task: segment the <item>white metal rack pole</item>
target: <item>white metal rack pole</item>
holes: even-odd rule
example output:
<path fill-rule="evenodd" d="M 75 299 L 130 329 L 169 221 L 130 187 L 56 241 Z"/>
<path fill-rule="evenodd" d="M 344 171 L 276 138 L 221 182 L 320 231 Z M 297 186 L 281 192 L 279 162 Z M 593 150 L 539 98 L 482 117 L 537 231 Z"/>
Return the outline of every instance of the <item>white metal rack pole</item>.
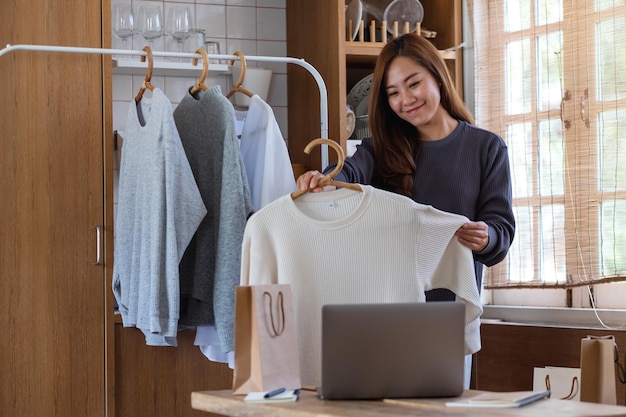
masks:
<path fill-rule="evenodd" d="M 302 59 L 289 57 L 261 56 L 251 56 L 245 55 L 246 62 L 247 61 L 290 63 L 303 67 L 311 74 L 317 83 L 320 95 L 320 113 L 321 127 L 320 125 L 321 138 L 328 138 L 328 114 L 327 91 L 325 83 L 321 75 L 314 66 Z M 136 56 L 147 56 L 147 52 L 140 50 L 132 50 L 116 49 L 62 46 L 20 44 L 16 45 L 7 44 L 7 46 L 0 50 L 0 57 L 10 52 L 20 50 L 31 51 L 73 53 L 94 54 L 123 55 Z M 152 56 L 187 58 L 191 59 L 196 58 L 202 60 L 202 55 L 194 53 L 164 52 L 159 51 L 152 51 Z M 239 57 L 235 55 L 213 54 L 208 54 L 210 59 L 239 60 Z M 327 145 L 323 145 L 321 150 L 322 156 L 322 169 L 328 165 L 328 149 Z"/>

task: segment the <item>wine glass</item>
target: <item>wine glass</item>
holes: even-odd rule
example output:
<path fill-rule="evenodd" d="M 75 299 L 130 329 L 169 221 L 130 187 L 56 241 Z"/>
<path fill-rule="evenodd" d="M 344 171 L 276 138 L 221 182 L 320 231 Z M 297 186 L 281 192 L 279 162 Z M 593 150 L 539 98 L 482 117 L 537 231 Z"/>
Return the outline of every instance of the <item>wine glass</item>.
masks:
<path fill-rule="evenodd" d="M 113 6 L 112 13 L 113 25 L 113 32 L 118 38 L 122 40 L 123 49 L 127 49 L 127 39 L 131 37 L 136 33 L 134 25 L 134 19 L 131 6 L 130 4 L 118 4 Z"/>
<path fill-rule="evenodd" d="M 184 6 L 171 6 L 168 11 L 167 22 L 167 32 L 171 38 L 177 42 L 178 48 L 178 52 L 183 52 L 183 43 L 190 35 L 189 29 L 190 29 L 192 19 L 190 9 Z"/>
<path fill-rule="evenodd" d="M 154 40 L 162 36 L 164 28 L 162 14 L 160 6 L 149 5 L 145 5 L 140 8 L 141 30 L 142 35 L 147 42 L 152 50 Z"/>

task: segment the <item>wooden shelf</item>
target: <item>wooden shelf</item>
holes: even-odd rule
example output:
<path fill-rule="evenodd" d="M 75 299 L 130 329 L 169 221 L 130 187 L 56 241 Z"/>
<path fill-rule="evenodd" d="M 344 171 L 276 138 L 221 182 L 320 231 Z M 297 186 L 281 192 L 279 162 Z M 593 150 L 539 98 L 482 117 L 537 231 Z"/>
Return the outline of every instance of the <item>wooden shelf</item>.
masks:
<path fill-rule="evenodd" d="M 346 40 L 346 34 L 354 32 L 346 27 L 345 14 L 346 0 L 330 0 L 322 2 L 312 2 L 308 0 L 287 0 L 287 55 L 303 58 L 317 69 L 324 79 L 328 93 L 328 138 L 337 141 L 345 150 L 347 146 L 346 111 L 346 97 L 352 86 L 365 76 L 372 73 L 378 56 L 384 45 L 383 41 L 373 42 L 365 41 L 367 33 L 373 40 L 371 22 L 367 24 L 368 28 L 360 28 L 356 41 Z M 318 135 L 320 120 L 315 114 L 319 102 L 315 99 L 316 87 L 301 70 L 288 68 L 288 102 L 289 122 L 288 145 L 292 162 L 304 164 L 309 168 L 320 169 L 319 155 L 314 153 L 307 155 L 302 152 L 307 143 Z M 421 0 L 424 10 L 424 24 L 429 29 L 421 30 L 422 36 L 429 38 L 442 55 L 455 82 L 458 91 L 462 94 L 463 88 L 462 81 L 463 55 L 461 49 L 455 49 L 462 44 L 462 0 Z"/>
<path fill-rule="evenodd" d="M 368 62 L 370 63 L 375 62 L 376 58 L 382 49 L 384 44 L 381 42 L 369 42 L 347 41 L 345 43 L 345 53 L 347 62 L 352 63 Z M 453 49 L 439 51 L 443 58 L 449 60 L 453 60 L 457 58 L 457 50 Z"/>
<path fill-rule="evenodd" d="M 202 70 L 202 63 L 195 66 L 190 62 L 178 62 L 155 59 L 153 65 L 153 75 L 174 76 L 198 76 Z M 142 62 L 138 59 L 113 59 L 113 74 L 144 74 L 147 68 L 147 62 Z M 211 63 L 209 66 L 209 73 L 230 73 L 230 67 L 226 64 L 217 64 Z"/>
<path fill-rule="evenodd" d="M 369 42 L 349 41 L 345 41 L 345 51 L 346 55 L 365 56 L 372 56 L 376 57 L 384 46 L 384 43 L 380 42 Z"/>

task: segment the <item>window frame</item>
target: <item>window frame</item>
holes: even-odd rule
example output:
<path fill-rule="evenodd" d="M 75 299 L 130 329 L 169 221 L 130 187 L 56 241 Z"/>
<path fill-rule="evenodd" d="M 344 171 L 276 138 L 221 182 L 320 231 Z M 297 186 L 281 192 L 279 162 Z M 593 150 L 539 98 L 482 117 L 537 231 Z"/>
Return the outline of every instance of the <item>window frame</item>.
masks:
<path fill-rule="evenodd" d="M 538 182 L 534 181 L 533 196 L 514 199 L 514 206 L 524 203 L 531 208 L 533 219 L 533 251 L 537 252 L 540 233 L 537 218 L 542 206 L 555 203 L 563 204 L 565 212 L 565 230 L 576 231 L 575 238 L 600 242 L 600 202 L 611 193 L 602 192 L 599 187 L 569 194 L 572 184 L 581 184 L 591 178 L 598 184 L 598 160 L 594 152 L 582 153 L 575 148 L 582 143 L 588 146 L 597 144 L 597 118 L 589 117 L 586 123 L 584 115 L 598 115 L 604 106 L 595 100 L 596 94 L 595 67 L 589 68 L 594 59 L 587 59 L 585 52 L 594 37 L 573 29 L 582 24 L 595 27 L 595 23 L 605 17 L 615 18 L 616 11 L 586 11 L 596 3 L 579 0 L 569 1 L 564 3 L 563 16 L 571 16 L 565 21 L 547 24 L 541 28 L 541 35 L 562 29 L 562 43 L 572 48 L 564 47 L 562 53 L 563 76 L 562 87 L 563 94 L 560 108 L 538 111 L 535 106 L 537 94 L 536 47 L 535 26 L 512 34 L 506 34 L 504 26 L 494 30 L 495 23 L 489 22 L 490 31 L 473 33 L 476 45 L 483 43 L 488 47 L 481 49 L 474 47 L 475 62 L 476 110 L 477 125 L 500 134 L 506 140 L 506 127 L 511 123 L 531 122 L 533 149 L 537 142 L 538 117 L 549 119 L 560 118 L 563 122 L 565 194 L 561 196 L 541 196 L 536 189 Z M 520 40 L 524 37 L 530 38 L 532 75 L 531 82 L 533 116 L 525 113 L 510 115 L 503 111 L 506 100 L 505 76 L 507 72 L 506 59 L 492 59 L 493 54 L 506 57 L 506 39 Z M 541 290 L 541 297 L 536 289 L 509 289 L 503 288 L 482 290 L 485 304 L 533 305 L 560 307 L 598 307 L 599 300 L 592 290 L 599 285 L 567 288 L 567 281 L 561 289 Z M 599 245 L 587 245 L 588 249 L 583 255 L 571 235 L 566 241 L 566 274 L 578 277 L 598 276 L 601 265 Z M 498 22 L 504 22 L 504 3 L 487 0 L 474 0 L 471 9 L 480 13 L 485 13 Z M 507 257 L 502 263 L 487 269 L 485 282 L 489 282 L 490 274 L 506 274 L 510 261 Z M 540 276 L 539 256 L 533 256 L 534 277 Z M 620 309 L 626 307 L 623 303 L 609 301 L 609 308 Z M 626 110 L 626 100 L 620 98 L 615 105 Z M 626 286 L 620 284 L 619 291 L 626 296 Z M 625 13 L 623 4 L 617 15 L 624 17 Z M 530 284 L 542 285 L 543 280 L 532 280 Z M 626 190 L 615 194 L 626 199 Z M 473 22 L 475 27 L 484 27 L 484 22 L 479 23 Z M 580 113 L 583 105 L 587 106 L 586 113 Z M 481 89 L 488 91 L 486 95 L 480 96 Z M 532 155 L 538 155 L 535 148 Z M 567 169 L 574 165 L 577 169 Z"/>

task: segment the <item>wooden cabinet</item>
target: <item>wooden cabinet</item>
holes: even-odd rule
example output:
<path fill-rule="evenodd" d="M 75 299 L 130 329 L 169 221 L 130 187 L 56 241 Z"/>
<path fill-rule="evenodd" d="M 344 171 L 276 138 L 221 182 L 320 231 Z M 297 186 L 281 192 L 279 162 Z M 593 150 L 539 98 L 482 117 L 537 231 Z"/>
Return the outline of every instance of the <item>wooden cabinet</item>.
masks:
<path fill-rule="evenodd" d="M 304 59 L 318 69 L 326 84 L 328 97 L 329 129 L 329 138 L 339 142 L 345 150 L 347 137 L 346 126 L 346 97 L 351 88 L 362 78 L 373 71 L 377 56 L 383 43 L 353 42 L 347 40 L 345 18 L 345 0 L 314 1 L 287 0 L 287 55 Z M 304 164 L 309 168 L 320 168 L 320 157 L 319 148 L 308 155 L 303 152 L 307 142 L 320 136 L 319 93 L 316 84 L 305 70 L 290 65 L 288 69 L 288 110 L 289 114 L 288 141 L 292 162 Z M 459 47 L 462 42 L 462 0 L 421 0 L 424 10 L 423 28 L 438 33 L 432 40 L 436 47 L 442 51 L 458 89 L 462 94 L 462 51 Z M 330 155 L 331 161 L 335 155 Z"/>
<path fill-rule="evenodd" d="M 111 397 L 107 378 L 110 362 L 108 356 L 113 315 L 111 293 L 106 277 L 111 259 L 107 243 L 110 237 L 112 214 L 106 202 L 111 189 L 110 127 L 110 58 L 99 55 L 16 51 L 0 57 L 0 140 L 2 144 L 0 156 L 0 317 L 4 339 L 0 346 L 0 408 L 2 415 L 19 417 L 106 416 Z M 102 47 L 110 42 L 108 0 L 96 2 L 22 0 L 0 2 L 0 40 L 1 44 L 33 44 Z"/>
<path fill-rule="evenodd" d="M 116 372 L 115 417 L 135 417 L 139 416 L 166 417 L 210 417 L 215 415 L 191 409 L 191 392 L 201 390 L 231 389 L 232 385 L 233 372 L 226 364 L 209 361 L 194 344 L 195 330 L 187 330 L 179 332 L 177 337 L 178 347 L 165 347 L 147 346 L 142 332 L 136 328 L 123 328 L 121 321 L 115 325 L 115 362 Z"/>

